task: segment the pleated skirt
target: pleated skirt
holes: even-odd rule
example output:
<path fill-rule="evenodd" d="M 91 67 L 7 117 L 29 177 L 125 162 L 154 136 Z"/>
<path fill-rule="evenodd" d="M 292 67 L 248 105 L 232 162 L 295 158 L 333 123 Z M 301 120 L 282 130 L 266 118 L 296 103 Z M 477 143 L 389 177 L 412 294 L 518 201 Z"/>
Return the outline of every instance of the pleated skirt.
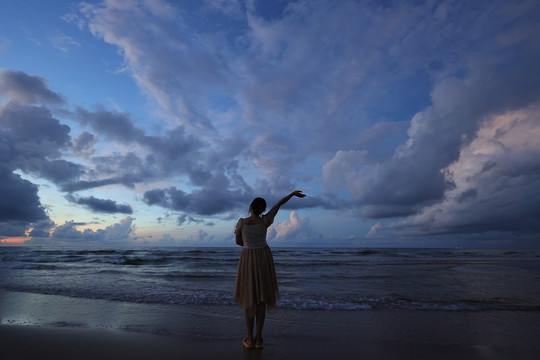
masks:
<path fill-rule="evenodd" d="M 258 305 L 266 303 L 268 312 L 273 312 L 276 308 L 276 301 L 279 297 L 279 292 L 273 258 L 270 248 L 267 246 L 261 248 L 253 249 L 243 248 L 239 260 L 238 268 L 233 296 L 233 300 L 239 303 L 242 308 L 246 310 L 250 317 L 254 317 L 256 313 Z"/>

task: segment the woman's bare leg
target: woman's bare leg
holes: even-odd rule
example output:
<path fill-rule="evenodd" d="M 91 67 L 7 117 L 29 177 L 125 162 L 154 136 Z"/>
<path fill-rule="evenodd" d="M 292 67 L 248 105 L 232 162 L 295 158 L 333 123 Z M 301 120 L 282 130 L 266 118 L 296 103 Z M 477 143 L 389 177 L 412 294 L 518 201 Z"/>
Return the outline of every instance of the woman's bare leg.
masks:
<path fill-rule="evenodd" d="M 254 323 L 254 317 L 250 317 L 247 310 L 246 309 L 245 314 L 246 326 L 248 335 L 246 339 L 246 343 L 250 345 L 253 344 L 254 344 L 253 329 Z"/>
<path fill-rule="evenodd" d="M 266 312 L 266 303 L 261 303 L 263 304 L 258 304 L 257 309 L 256 317 L 257 333 L 255 341 L 256 344 L 260 345 L 263 341 L 262 336 L 262 332 L 264 324 Z"/>

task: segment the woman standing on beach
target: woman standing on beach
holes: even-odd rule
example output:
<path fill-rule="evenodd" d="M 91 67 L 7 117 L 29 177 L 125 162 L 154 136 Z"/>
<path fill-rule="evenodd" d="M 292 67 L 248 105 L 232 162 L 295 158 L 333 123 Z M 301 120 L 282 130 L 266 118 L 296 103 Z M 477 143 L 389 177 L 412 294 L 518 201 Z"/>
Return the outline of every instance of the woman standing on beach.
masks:
<path fill-rule="evenodd" d="M 243 246 L 239 261 L 238 269 L 233 297 L 234 301 L 238 302 L 245 311 L 246 324 L 248 335 L 243 341 L 244 348 L 263 348 L 262 332 L 267 308 L 269 312 L 275 308 L 279 294 L 272 253 L 266 242 L 267 229 L 272 223 L 280 207 L 294 196 L 301 198 L 307 196 L 298 190 L 286 196 L 276 203 L 267 214 L 262 215 L 266 208 L 266 201 L 259 197 L 254 199 L 249 208 L 250 216 L 246 218 L 240 218 L 235 228 L 236 244 Z M 256 318 L 257 332 L 255 339 L 253 335 L 253 327 Z"/>

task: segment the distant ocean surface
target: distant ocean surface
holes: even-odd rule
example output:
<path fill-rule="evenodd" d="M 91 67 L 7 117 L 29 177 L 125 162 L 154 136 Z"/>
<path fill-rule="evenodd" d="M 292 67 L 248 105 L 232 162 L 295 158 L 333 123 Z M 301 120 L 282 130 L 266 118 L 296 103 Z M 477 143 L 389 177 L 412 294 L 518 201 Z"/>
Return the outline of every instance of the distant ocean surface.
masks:
<path fill-rule="evenodd" d="M 482 311 L 487 310 L 540 311 L 540 250 L 402 249 L 368 249 L 274 248 L 273 253 L 281 296 L 277 307 L 306 311 L 317 310 L 371 311 L 381 309 L 437 310 L 444 311 Z M 96 248 L 0 247 L 0 290 L 16 292 L 52 295 L 133 303 L 204 305 L 236 305 L 231 299 L 241 248 Z"/>

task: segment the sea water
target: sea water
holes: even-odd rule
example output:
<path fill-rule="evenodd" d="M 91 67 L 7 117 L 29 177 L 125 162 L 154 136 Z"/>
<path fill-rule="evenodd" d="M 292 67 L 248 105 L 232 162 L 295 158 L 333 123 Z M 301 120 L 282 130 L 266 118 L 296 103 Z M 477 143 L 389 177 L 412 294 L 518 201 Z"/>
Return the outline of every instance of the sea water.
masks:
<path fill-rule="evenodd" d="M 441 311 L 540 311 L 540 250 L 446 249 L 378 249 L 274 248 L 273 252 L 281 297 L 278 301 L 278 308 L 312 311 L 375 311 L 380 309 L 434 310 Z M 63 296 L 81 300 L 94 299 L 131 304 L 176 304 L 180 306 L 213 305 L 234 306 L 232 299 L 240 248 L 142 248 L 0 247 L 0 291 Z"/>

